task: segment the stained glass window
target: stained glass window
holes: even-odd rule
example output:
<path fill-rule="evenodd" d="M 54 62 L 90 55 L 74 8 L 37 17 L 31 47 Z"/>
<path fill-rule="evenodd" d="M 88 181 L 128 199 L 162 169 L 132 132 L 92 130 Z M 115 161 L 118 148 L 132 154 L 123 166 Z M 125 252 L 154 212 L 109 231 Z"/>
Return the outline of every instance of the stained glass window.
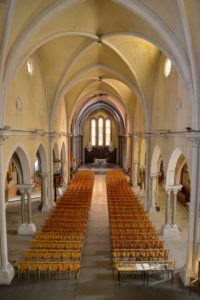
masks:
<path fill-rule="evenodd" d="M 99 146 L 103 146 L 103 118 L 99 118 L 98 121 L 98 144 Z"/>
<path fill-rule="evenodd" d="M 91 142 L 92 146 L 95 146 L 96 144 L 96 121 L 97 120 L 93 119 L 91 121 Z"/>
<path fill-rule="evenodd" d="M 106 119 L 105 124 L 105 145 L 108 146 L 110 145 L 111 141 L 111 121 L 110 119 Z"/>

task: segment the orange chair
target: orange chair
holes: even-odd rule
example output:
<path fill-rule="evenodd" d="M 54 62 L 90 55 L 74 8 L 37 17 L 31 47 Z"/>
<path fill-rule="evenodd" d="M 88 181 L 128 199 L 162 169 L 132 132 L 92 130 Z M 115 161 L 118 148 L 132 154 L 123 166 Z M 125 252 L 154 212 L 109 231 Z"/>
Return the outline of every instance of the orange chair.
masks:
<path fill-rule="evenodd" d="M 47 280 L 47 273 L 49 266 L 49 264 L 44 262 L 45 263 L 40 263 L 39 266 L 39 280 L 40 278 L 40 274 L 41 272 L 45 272 L 45 277 Z"/>
<path fill-rule="evenodd" d="M 50 274 L 51 272 L 55 272 L 56 274 L 56 280 L 57 278 L 58 264 L 59 263 L 49 263 L 49 270 L 48 268 L 49 274 L 49 281 L 50 279 Z"/>
<path fill-rule="evenodd" d="M 24 271 L 25 278 L 26 280 L 26 273 L 28 269 L 28 262 L 24 261 L 20 261 L 22 262 L 17 262 L 18 272 L 18 278 L 19 280 L 21 275 Z"/>
<path fill-rule="evenodd" d="M 35 274 L 35 280 L 37 276 L 37 271 L 39 268 L 39 263 L 31 262 L 29 262 L 28 265 L 28 279 L 30 279 L 30 272 L 34 272 Z"/>
<path fill-rule="evenodd" d="M 59 263 L 58 269 L 59 271 L 60 278 L 61 280 L 61 276 L 62 272 L 66 272 L 66 280 L 68 277 L 68 275 L 70 271 L 70 264 L 68 263 Z"/>

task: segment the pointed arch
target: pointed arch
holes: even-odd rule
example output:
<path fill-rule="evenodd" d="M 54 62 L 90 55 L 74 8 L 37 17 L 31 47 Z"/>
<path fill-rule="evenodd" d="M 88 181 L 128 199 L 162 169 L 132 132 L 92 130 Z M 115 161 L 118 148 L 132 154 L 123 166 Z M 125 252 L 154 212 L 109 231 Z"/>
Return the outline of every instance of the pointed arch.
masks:
<path fill-rule="evenodd" d="M 66 145 L 64 141 L 62 144 L 61 153 L 61 159 L 62 161 L 66 161 L 67 159 Z"/>
<path fill-rule="evenodd" d="M 178 160 L 182 154 L 183 154 L 181 149 L 178 147 L 176 147 L 172 153 L 170 157 L 167 169 L 166 178 L 166 185 L 174 185 L 175 183 L 175 173 L 176 167 Z"/>
<path fill-rule="evenodd" d="M 17 153 L 21 165 L 22 173 L 22 183 L 25 184 L 31 184 L 31 174 L 30 161 L 26 150 L 24 145 L 20 142 L 17 142 L 13 147 L 8 156 L 7 159 L 5 166 L 4 176 L 6 177 L 7 171 L 9 164 L 9 163 L 15 152 Z"/>
<path fill-rule="evenodd" d="M 58 145 L 57 142 L 54 143 L 53 152 L 55 156 L 55 159 L 59 159 L 60 158 L 59 155 Z"/>
<path fill-rule="evenodd" d="M 46 172 L 48 171 L 48 167 L 47 158 L 46 152 L 43 144 L 40 144 L 36 152 L 35 157 L 37 153 L 39 153 L 41 161 L 41 170 L 42 172 Z"/>
<path fill-rule="evenodd" d="M 161 151 L 159 146 L 157 144 L 154 149 L 151 161 L 151 174 L 154 174 L 158 172 L 158 165 L 159 159 L 161 155 Z"/>

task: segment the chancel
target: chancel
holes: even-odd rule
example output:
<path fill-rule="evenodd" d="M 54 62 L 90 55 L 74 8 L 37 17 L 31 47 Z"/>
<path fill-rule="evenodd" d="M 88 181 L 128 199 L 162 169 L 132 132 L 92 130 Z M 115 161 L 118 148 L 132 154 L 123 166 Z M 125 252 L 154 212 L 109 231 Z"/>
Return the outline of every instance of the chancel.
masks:
<path fill-rule="evenodd" d="M 195 300 L 200 290 L 199 266 L 200 254 L 199 214 L 200 128 L 200 0 L 194 0 L 67 0 L 0 0 L 0 203 L 0 299 L 56 299 L 156 299 L 159 293 L 161 299 L 181 299 L 189 297 L 189 288 Z"/>

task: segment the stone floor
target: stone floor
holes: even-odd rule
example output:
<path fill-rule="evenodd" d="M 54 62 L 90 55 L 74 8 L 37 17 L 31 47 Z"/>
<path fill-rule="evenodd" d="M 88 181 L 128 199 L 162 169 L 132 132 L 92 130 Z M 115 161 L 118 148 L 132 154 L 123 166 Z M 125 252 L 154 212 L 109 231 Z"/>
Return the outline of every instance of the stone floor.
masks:
<path fill-rule="evenodd" d="M 109 234 L 108 214 L 106 194 L 105 175 L 96 175 L 91 206 L 89 216 L 86 236 L 81 264 L 81 272 L 78 280 L 46 280 L 43 278 L 39 280 L 32 279 L 28 280 L 21 279 L 19 280 L 15 277 L 10 286 L 0 286 L 0 300 L 34 300 L 32 299 L 43 300 L 65 299 L 82 300 L 129 300 L 127 299 L 146 300 L 157 299 L 168 300 L 199 299 L 199 297 L 194 291 L 190 297 L 187 289 L 183 287 L 177 274 L 173 287 L 169 281 L 155 284 L 148 287 L 142 285 L 141 281 L 137 279 L 127 278 L 123 279 L 120 288 L 118 282 L 113 278 L 111 258 L 111 254 Z M 18 203 L 7 206 L 8 251 L 9 255 L 9 261 L 14 264 L 16 260 L 23 258 L 23 249 L 27 249 L 31 246 L 29 242 L 32 237 L 21 237 L 16 234 L 18 226 L 20 223 L 20 207 Z M 160 212 L 150 216 L 157 229 L 160 230 L 164 221 L 164 209 L 165 195 L 161 188 L 159 194 L 159 204 L 161 208 Z M 177 214 L 177 223 L 181 230 L 181 234 L 185 242 L 187 233 L 188 212 L 178 205 Z M 178 262 L 178 266 L 184 264 L 186 250 L 182 248 L 180 252 L 181 243 L 179 246 L 176 242 L 167 241 L 172 258 L 179 259 L 178 254 L 181 258 Z M 40 226 L 48 216 L 38 211 L 38 201 L 33 201 L 33 221 L 37 225 L 37 229 L 40 230 Z"/>
<path fill-rule="evenodd" d="M 158 193 L 158 197 L 157 204 L 160 208 L 160 212 L 157 212 L 149 215 L 150 219 L 155 227 L 157 231 L 160 235 L 160 239 L 164 239 L 165 241 L 165 248 L 169 248 L 170 250 L 169 259 L 176 260 L 176 266 L 177 270 L 181 270 L 179 269 L 184 266 L 186 262 L 187 248 L 188 229 L 189 215 L 189 211 L 181 204 L 177 201 L 177 206 L 176 223 L 178 227 L 180 236 L 182 238 L 179 240 L 167 239 L 161 235 L 162 231 L 162 228 L 165 223 L 165 209 L 166 197 L 166 193 L 162 186 L 159 186 Z M 171 198 L 170 215 L 170 220 L 172 220 L 172 200 Z M 144 197 L 140 197 L 142 203 L 144 203 Z"/>

